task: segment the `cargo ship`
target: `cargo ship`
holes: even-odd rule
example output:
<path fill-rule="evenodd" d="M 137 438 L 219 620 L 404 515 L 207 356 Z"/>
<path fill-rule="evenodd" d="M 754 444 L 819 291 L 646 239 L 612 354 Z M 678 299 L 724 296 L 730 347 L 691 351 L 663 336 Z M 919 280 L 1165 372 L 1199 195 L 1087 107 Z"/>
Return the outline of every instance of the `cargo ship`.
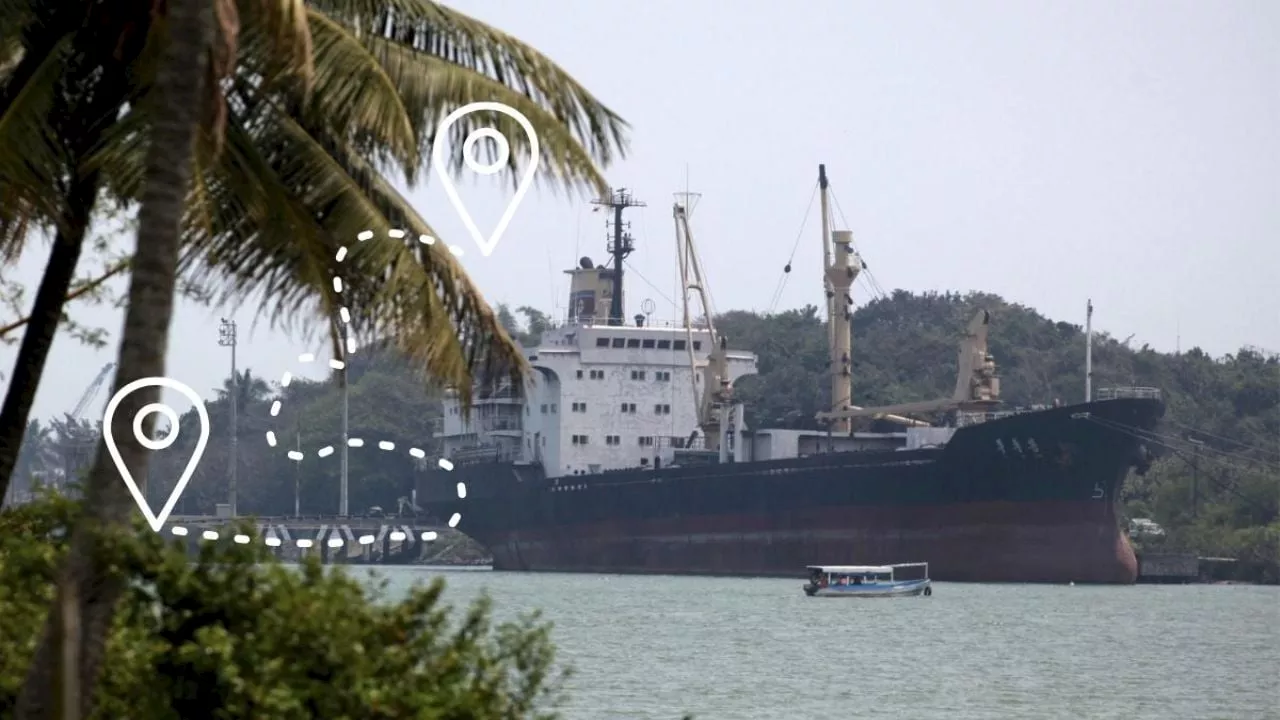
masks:
<path fill-rule="evenodd" d="M 851 286 L 865 264 L 852 245 L 851 232 L 832 229 L 825 168 L 820 166 L 821 219 L 833 406 L 814 419 L 820 430 L 749 429 L 733 383 L 756 372 L 756 355 L 734 348 L 718 333 L 689 221 L 695 195 L 681 192 L 673 207 L 683 298 L 683 320 L 666 325 L 651 321 L 653 302 L 644 300 L 645 313 L 624 319 L 624 259 L 634 248 L 622 211 L 640 204 L 624 189 L 597 202 L 612 212 L 611 266 L 598 266 L 586 257 L 571 271 L 567 319 L 526 350 L 533 376 L 520 389 L 502 385 L 481 391 L 467 413 L 454 394 L 446 394 L 438 463 L 418 480 L 417 503 L 488 548 L 498 570 L 798 577 L 810 563 L 887 564 L 906 561 L 929 562 L 935 581 L 1133 583 L 1138 570 L 1134 553 L 1117 519 L 1117 498 L 1129 471 L 1145 472 L 1151 461 L 1141 435 L 1154 427 L 1166 409 L 1159 390 L 1137 387 L 1086 389 L 1085 403 L 1003 408 L 995 359 L 987 351 L 988 312 L 979 311 L 961 334 L 956 389 L 949 398 L 885 407 L 857 407 L 851 403 Z"/>

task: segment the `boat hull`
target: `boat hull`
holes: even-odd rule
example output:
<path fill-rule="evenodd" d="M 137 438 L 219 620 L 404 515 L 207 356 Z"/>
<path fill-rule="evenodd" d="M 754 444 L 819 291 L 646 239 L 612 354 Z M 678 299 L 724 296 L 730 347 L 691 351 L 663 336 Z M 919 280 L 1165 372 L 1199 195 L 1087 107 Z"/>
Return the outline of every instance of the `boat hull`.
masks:
<path fill-rule="evenodd" d="M 884 598 L 889 597 L 906 597 L 926 595 L 931 595 L 931 581 L 927 579 L 918 580 L 856 585 L 819 587 L 805 586 L 805 591 L 808 596 L 813 597 Z"/>
<path fill-rule="evenodd" d="M 1116 518 L 1116 500 L 1129 469 L 1144 462 L 1145 452 L 1132 433 L 1116 432 L 1115 426 L 1153 427 L 1164 409 L 1160 401 L 1120 399 L 1020 415 L 958 430 L 944 448 L 893 452 L 860 452 L 693 468 L 620 471 L 553 479 L 542 478 L 537 466 L 472 466 L 434 475 L 419 483 L 419 497 L 437 515 L 462 514 L 459 529 L 489 548 L 497 570 L 769 576 L 796 577 L 813 562 L 890 564 L 908 556 L 930 563 L 932 578 L 943 581 L 990 582 L 1133 583 L 1138 570 L 1134 553 Z M 459 480 L 467 484 L 467 498 L 461 501 L 452 493 Z"/>
<path fill-rule="evenodd" d="M 796 569 L 814 561 L 889 564 L 902 557 L 927 558 L 936 580 L 964 582 L 1037 582 L 1132 583 L 1137 575 L 1137 560 L 1109 504 L 1048 502 L 1032 505 L 1025 503 L 995 503 L 904 508 L 889 506 L 819 508 L 783 516 L 767 514 L 683 518 L 623 528 L 611 523 L 536 531 L 481 532 L 477 539 L 494 554 L 494 568 L 504 570 L 795 577 L 803 574 Z"/>

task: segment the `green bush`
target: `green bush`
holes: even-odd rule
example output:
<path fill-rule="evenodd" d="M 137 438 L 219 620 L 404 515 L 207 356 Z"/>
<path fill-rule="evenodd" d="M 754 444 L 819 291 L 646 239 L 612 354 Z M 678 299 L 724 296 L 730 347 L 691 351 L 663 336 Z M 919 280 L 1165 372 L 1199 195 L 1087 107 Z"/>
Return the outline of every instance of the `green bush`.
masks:
<path fill-rule="evenodd" d="M 385 585 L 370 587 L 338 569 L 327 570 L 314 562 L 298 568 L 279 565 L 261 543 L 202 542 L 198 556 L 190 557 L 178 542 L 167 542 L 140 524 L 136 532 L 99 548 L 131 580 L 109 642 L 94 718 L 148 720 L 226 720 L 247 718 L 353 720 L 388 718 L 491 719 L 554 718 L 566 672 L 555 665 L 548 626 L 535 615 L 495 626 L 490 619 L 490 601 L 483 597 L 462 614 L 441 603 L 442 581 L 416 588 L 400 600 L 385 597 Z M 0 717 L 10 716 L 52 600 L 55 577 L 78 506 L 62 498 L 48 497 L 34 503 L 0 512 Z"/>

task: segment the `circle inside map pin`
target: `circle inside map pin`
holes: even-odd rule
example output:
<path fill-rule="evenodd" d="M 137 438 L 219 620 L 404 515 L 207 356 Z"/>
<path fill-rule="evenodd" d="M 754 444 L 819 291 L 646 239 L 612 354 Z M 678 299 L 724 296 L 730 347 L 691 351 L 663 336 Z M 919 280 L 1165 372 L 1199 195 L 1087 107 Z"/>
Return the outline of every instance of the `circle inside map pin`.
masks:
<path fill-rule="evenodd" d="M 168 448 L 176 441 L 178 433 L 179 418 L 176 412 L 170 407 L 162 403 L 152 403 L 145 406 L 135 415 L 132 427 L 135 438 L 143 447 L 154 451 Z M 168 428 L 164 437 L 154 440 L 148 437 L 144 431 L 142 425 L 146 417 L 153 413 L 160 413 L 168 422 Z"/>
<path fill-rule="evenodd" d="M 509 143 L 503 135 L 493 128 L 480 128 L 469 134 L 464 142 L 462 150 L 464 162 L 469 169 L 481 175 L 491 175 L 497 173 L 506 166 L 510 156 L 510 148 Z M 472 155 L 477 143 L 484 138 L 492 139 L 497 147 L 497 158 L 491 164 L 483 164 Z"/>

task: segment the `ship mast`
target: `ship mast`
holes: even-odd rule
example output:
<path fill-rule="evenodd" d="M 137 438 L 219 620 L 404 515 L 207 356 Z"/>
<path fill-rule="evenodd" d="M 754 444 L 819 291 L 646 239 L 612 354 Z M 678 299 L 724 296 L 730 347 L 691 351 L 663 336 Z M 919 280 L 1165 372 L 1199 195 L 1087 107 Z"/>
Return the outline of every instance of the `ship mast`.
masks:
<path fill-rule="evenodd" d="M 852 301 L 851 288 L 862 267 L 862 260 L 852 248 L 852 233 L 846 230 L 831 231 L 829 203 L 829 186 L 824 165 L 819 165 L 819 179 L 824 261 L 824 289 L 827 299 L 829 342 L 829 366 L 831 374 L 831 407 L 833 412 L 850 409 L 852 397 L 851 364 L 851 315 Z M 835 434 L 848 434 L 851 428 L 850 419 L 846 417 L 833 417 L 830 421 L 830 431 Z"/>
<path fill-rule="evenodd" d="M 611 191 L 607 199 L 594 200 L 592 204 L 613 209 L 612 229 L 613 233 L 608 249 L 613 258 L 613 290 L 607 324 L 613 326 L 624 325 L 623 273 L 624 261 L 634 250 L 633 238 L 627 230 L 629 223 L 623 223 L 623 210 L 632 207 L 644 207 L 645 203 L 637 200 L 623 187 L 615 191 Z"/>
<path fill-rule="evenodd" d="M 1093 306 L 1090 298 L 1087 302 L 1086 323 L 1086 347 L 1085 370 L 1085 403 L 1092 402 L 1092 324 Z"/>

